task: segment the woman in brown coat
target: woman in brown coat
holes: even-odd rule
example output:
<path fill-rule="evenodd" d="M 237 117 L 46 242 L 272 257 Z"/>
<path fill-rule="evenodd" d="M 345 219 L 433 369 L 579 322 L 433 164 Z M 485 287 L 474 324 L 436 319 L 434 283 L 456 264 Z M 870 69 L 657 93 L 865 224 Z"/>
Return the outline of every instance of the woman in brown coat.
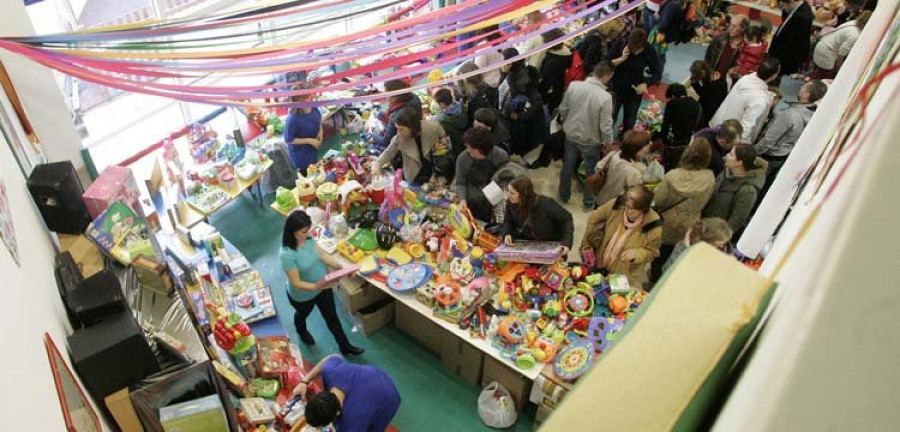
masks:
<path fill-rule="evenodd" d="M 648 280 L 648 272 L 650 264 L 659 254 L 662 227 L 659 215 L 650 207 L 654 195 L 646 187 L 639 185 L 631 188 L 621 197 L 609 201 L 590 214 L 580 249 L 592 249 L 595 257 L 596 268 L 609 274 L 625 274 L 632 289 L 649 289 Z"/>
<path fill-rule="evenodd" d="M 711 156 L 711 145 L 708 140 L 702 137 L 695 137 L 682 154 L 678 168 L 669 171 L 655 191 L 654 207 L 663 217 L 663 231 L 659 258 L 654 262 L 651 279 L 655 281 L 659 278 L 662 266 L 671 254 L 676 244 L 684 239 L 685 235 L 701 217 L 701 212 L 709 200 L 715 188 L 715 177 L 709 167 Z"/>

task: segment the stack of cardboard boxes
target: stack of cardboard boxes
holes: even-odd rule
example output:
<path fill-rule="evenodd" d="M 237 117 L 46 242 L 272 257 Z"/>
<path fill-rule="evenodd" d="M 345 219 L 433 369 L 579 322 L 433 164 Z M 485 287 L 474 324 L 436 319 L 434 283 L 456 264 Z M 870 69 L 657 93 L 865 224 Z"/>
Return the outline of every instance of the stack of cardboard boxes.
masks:
<path fill-rule="evenodd" d="M 538 430 L 541 424 L 546 420 L 572 388 L 573 384 L 561 379 L 554 374 L 552 364 L 548 364 L 543 369 L 540 376 L 536 379 L 530 393 L 530 401 L 537 405 L 537 409 L 534 422 L 534 430 Z"/>
<path fill-rule="evenodd" d="M 443 365 L 472 385 L 483 387 L 495 381 L 507 389 L 515 401 L 517 410 L 521 410 L 527 401 L 532 382 L 516 371 L 506 362 L 502 362 L 483 352 L 468 342 L 444 329 L 429 318 L 401 303 L 397 303 L 395 325 L 431 352 L 440 356 Z"/>
<path fill-rule="evenodd" d="M 365 334 L 369 336 L 392 322 L 394 318 L 394 301 L 390 296 L 378 288 L 370 284 L 358 276 L 350 276 L 342 279 L 334 289 L 340 299 L 342 312 L 359 325 Z"/>

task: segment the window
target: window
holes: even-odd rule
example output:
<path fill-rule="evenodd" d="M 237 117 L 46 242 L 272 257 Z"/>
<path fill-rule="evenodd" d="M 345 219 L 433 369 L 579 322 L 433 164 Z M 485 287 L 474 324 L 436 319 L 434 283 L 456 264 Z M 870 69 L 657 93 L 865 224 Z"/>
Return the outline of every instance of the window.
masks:
<path fill-rule="evenodd" d="M 187 125 L 204 118 L 219 110 L 219 106 L 195 103 L 184 103 L 167 98 L 123 91 L 82 81 L 60 73 L 55 73 L 58 83 L 70 108 L 74 122 L 82 138 L 82 145 L 88 149 L 98 172 L 137 154 Z M 220 12 L 247 8 L 250 2 L 237 0 L 43 0 L 26 7 L 37 34 L 64 32 L 118 24 L 129 24 L 147 20 L 205 16 Z M 384 18 L 376 13 L 332 23 L 281 31 L 264 38 L 249 36 L 242 46 L 251 47 L 266 43 L 281 43 L 333 35 L 347 34 L 357 28 L 368 28 Z M 260 85 L 274 80 L 274 75 L 263 74 L 223 79 L 210 76 L 192 79 L 162 79 L 155 82 L 204 85 Z M 295 18 L 286 17 L 255 24 L 261 28 L 281 28 L 298 22 Z M 206 31 L 202 36 L 208 36 L 231 30 Z M 335 15 L 349 12 L 343 9 L 331 13 Z"/>

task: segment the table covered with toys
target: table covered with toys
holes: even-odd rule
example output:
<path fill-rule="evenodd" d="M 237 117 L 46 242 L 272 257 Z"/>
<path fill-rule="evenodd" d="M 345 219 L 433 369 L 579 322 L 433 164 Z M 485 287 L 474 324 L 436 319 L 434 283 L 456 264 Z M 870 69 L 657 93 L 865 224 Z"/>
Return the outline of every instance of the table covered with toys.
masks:
<path fill-rule="evenodd" d="M 439 179 L 419 187 L 406 185 L 399 171 L 389 175 L 374 175 L 368 170 L 375 156 L 362 144 L 346 143 L 340 152 L 324 159 L 305 177 L 299 176 L 295 190 L 282 190 L 272 208 L 283 215 L 301 209 L 309 213 L 315 227 L 310 231 L 328 264 L 338 267 L 358 266 L 359 276 L 490 356 L 503 362 L 531 381 L 540 375 L 543 365 L 551 365 L 559 377 L 573 382 L 613 343 L 617 333 L 643 301 L 647 293 L 630 289 L 626 277 L 615 275 L 605 276 L 593 271 L 592 263 L 565 263 L 560 244 L 536 242 L 501 243 L 499 236 L 487 232 L 466 209 L 457 205 L 455 194 Z"/>
<path fill-rule="evenodd" d="M 172 193 L 179 224 L 190 228 L 204 220 L 248 190 L 253 194 L 253 187 L 256 186 L 258 199 L 262 206 L 262 192 L 260 186 L 260 180 L 273 164 L 257 141 L 245 144 L 241 138 L 230 137 L 220 142 L 218 135 L 207 126 L 195 124 L 190 127 L 189 137 L 190 141 L 191 163 L 185 164 L 171 140 L 164 142 L 163 161 L 170 184 L 177 185 L 177 190 Z M 151 191 L 151 196 L 155 195 L 156 191 Z M 160 172 L 154 176 L 164 174 Z"/>

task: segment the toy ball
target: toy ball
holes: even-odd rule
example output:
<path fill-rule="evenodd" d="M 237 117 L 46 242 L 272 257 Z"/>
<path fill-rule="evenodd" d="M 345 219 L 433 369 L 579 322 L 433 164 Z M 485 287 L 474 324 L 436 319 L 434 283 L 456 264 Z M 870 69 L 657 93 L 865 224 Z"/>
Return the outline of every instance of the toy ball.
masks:
<path fill-rule="evenodd" d="M 384 250 L 391 249 L 395 243 L 399 242 L 399 236 L 396 230 L 390 224 L 379 224 L 375 231 L 376 240 L 380 248 Z"/>
<path fill-rule="evenodd" d="M 608 309 L 615 314 L 619 314 L 624 312 L 629 307 L 629 303 L 627 299 L 623 296 L 619 295 L 614 295 L 609 297 L 608 302 Z"/>
<path fill-rule="evenodd" d="M 570 274 L 573 280 L 579 281 L 587 275 L 588 271 L 585 266 L 578 265 L 573 267 Z"/>

